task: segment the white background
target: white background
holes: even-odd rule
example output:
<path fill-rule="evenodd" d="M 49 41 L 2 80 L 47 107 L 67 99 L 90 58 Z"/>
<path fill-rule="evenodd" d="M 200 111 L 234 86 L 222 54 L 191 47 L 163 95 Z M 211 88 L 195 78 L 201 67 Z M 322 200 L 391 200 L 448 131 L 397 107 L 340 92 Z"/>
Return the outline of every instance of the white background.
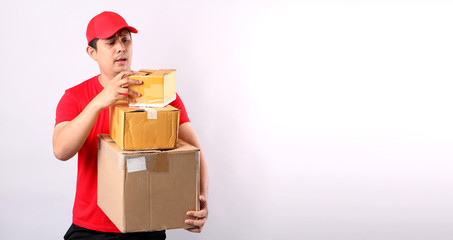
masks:
<path fill-rule="evenodd" d="M 71 222 L 76 176 L 76 158 L 62 163 L 53 156 L 51 141 L 57 103 L 65 90 L 99 73 L 97 66 L 86 54 L 86 26 L 92 17 L 104 10 L 112 10 L 121 14 L 140 33 L 133 35 L 134 51 L 133 69 L 150 68 L 177 68 L 177 90 L 184 101 L 194 128 L 206 154 L 210 170 L 209 219 L 202 234 L 195 234 L 182 230 L 167 231 L 168 239 L 409 239 L 453 239 L 453 113 L 452 109 L 453 97 L 453 5 L 440 1 L 352 1 L 73 1 L 13 1 L 0 3 L 0 63 L 2 92 L 0 158 L 0 239 L 61 239 Z"/>

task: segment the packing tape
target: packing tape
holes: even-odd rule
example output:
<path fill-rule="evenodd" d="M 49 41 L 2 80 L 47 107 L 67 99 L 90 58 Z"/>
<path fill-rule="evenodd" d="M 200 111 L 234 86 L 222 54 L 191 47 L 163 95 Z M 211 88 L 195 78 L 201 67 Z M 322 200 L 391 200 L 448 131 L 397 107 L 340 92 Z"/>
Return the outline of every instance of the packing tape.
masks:
<path fill-rule="evenodd" d="M 153 108 L 143 108 L 147 113 L 147 119 L 157 119 L 157 110 L 156 110 Z"/>
<path fill-rule="evenodd" d="M 196 162 L 199 163 L 200 159 L 200 151 L 196 151 L 195 156 Z"/>
<path fill-rule="evenodd" d="M 134 172 L 147 170 L 146 161 L 146 160 L 145 156 L 139 156 L 141 157 L 137 157 L 129 158 L 127 160 L 127 171 L 130 172 Z"/>
<path fill-rule="evenodd" d="M 169 170 L 169 165 L 168 154 L 163 152 L 160 153 L 156 155 L 155 156 L 154 154 L 152 159 L 148 159 L 149 161 L 148 160 L 149 165 L 148 166 L 150 171 L 153 172 L 168 172 Z"/>

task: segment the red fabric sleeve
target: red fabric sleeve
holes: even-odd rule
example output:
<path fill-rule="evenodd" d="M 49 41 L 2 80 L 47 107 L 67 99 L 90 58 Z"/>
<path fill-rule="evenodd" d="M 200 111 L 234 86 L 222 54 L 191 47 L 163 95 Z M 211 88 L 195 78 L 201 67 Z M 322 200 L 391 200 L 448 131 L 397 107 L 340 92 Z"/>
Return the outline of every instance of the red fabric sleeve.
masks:
<path fill-rule="evenodd" d="M 70 91 L 66 90 L 65 93 L 61 99 L 57 106 L 56 113 L 55 127 L 58 123 L 60 123 L 66 121 L 70 121 L 72 120 L 79 115 L 80 111 L 78 102 L 74 96 Z"/>
<path fill-rule="evenodd" d="M 176 94 L 176 99 L 172 102 L 168 105 L 170 105 L 180 110 L 180 121 L 179 123 L 180 125 L 186 122 L 190 122 L 190 120 L 187 113 L 183 102 L 179 96 L 180 95 Z"/>

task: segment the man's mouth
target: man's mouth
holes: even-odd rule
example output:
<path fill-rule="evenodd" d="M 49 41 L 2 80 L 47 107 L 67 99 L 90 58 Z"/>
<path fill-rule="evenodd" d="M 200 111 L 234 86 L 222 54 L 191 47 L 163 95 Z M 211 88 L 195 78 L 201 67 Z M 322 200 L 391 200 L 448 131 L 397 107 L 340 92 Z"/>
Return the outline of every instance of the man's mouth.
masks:
<path fill-rule="evenodd" d="M 127 60 L 127 58 L 119 58 L 115 60 L 115 62 L 121 64 L 125 64 Z"/>

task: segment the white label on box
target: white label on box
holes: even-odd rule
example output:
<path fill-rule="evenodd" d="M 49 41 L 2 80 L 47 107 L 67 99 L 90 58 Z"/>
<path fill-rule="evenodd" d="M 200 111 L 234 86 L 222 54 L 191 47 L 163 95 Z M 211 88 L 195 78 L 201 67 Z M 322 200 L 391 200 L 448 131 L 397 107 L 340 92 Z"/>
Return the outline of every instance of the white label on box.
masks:
<path fill-rule="evenodd" d="M 157 111 L 153 108 L 144 108 L 144 109 L 147 113 L 147 119 L 157 119 Z"/>
<path fill-rule="evenodd" d="M 127 168 L 128 172 L 132 172 L 143 171 L 147 169 L 146 166 L 146 161 L 145 156 L 141 156 L 141 157 L 132 158 L 128 158 L 127 161 Z"/>

